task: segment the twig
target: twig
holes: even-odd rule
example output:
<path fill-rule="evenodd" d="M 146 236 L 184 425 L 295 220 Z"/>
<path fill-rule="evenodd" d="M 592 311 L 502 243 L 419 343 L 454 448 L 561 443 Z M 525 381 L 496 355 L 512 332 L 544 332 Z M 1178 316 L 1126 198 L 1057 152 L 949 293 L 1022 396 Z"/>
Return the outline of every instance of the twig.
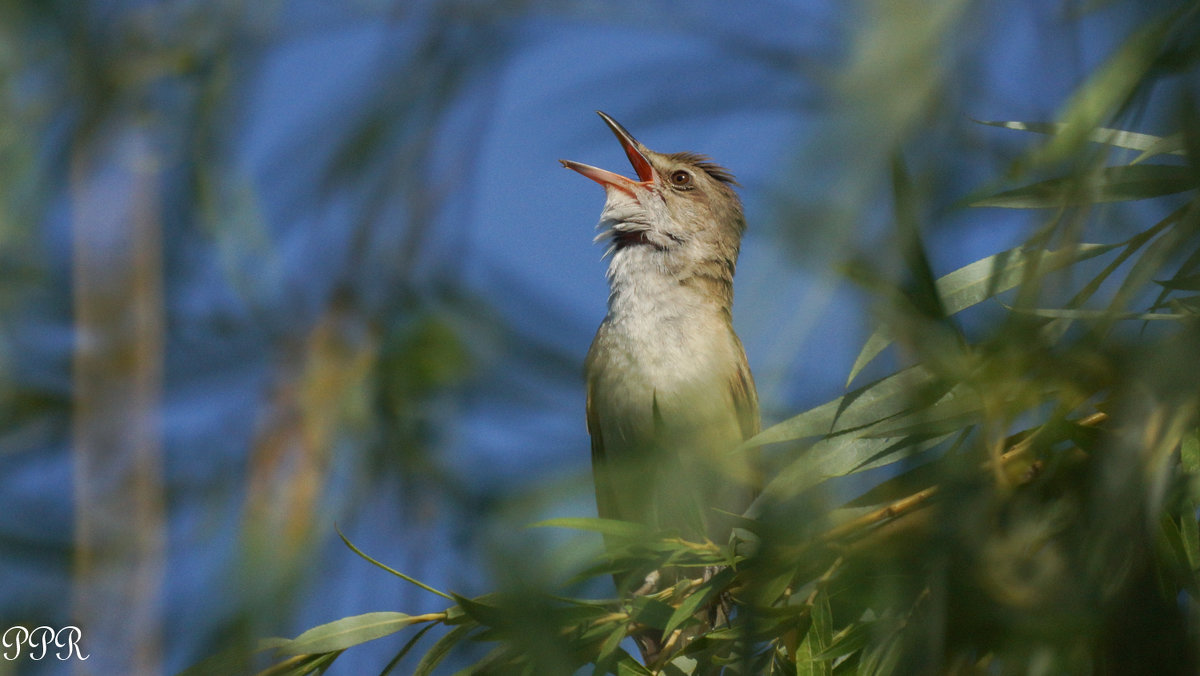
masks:
<path fill-rule="evenodd" d="M 896 501 L 886 506 L 834 527 L 819 537 L 819 541 L 828 542 L 843 539 L 856 532 L 885 521 L 900 517 L 921 507 L 937 494 L 939 487 L 935 485 Z M 1000 455 L 1000 465 L 1003 466 L 1028 454 L 1037 436 L 1036 432 L 1014 444 Z M 1109 420 L 1108 414 L 1097 412 L 1078 420 L 1075 424 L 1084 427 L 1093 427 Z M 1020 483 L 1026 483 L 1031 477 Z"/>

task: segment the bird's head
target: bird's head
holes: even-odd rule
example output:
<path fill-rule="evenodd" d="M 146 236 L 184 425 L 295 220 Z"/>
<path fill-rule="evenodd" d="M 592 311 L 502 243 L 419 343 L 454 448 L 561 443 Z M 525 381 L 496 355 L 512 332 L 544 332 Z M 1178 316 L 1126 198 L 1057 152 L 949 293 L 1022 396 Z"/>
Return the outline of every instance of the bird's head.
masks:
<path fill-rule="evenodd" d="M 605 189 L 607 198 L 599 225 L 601 232 L 598 238 L 611 240 L 610 253 L 618 253 L 630 247 L 646 247 L 668 255 L 676 274 L 697 266 L 708 267 L 716 264 L 732 275 L 745 225 L 741 203 L 733 188 L 736 183 L 731 173 L 702 155 L 686 152 L 663 154 L 649 150 L 609 115 L 597 111 L 620 142 L 637 176 L 637 180 L 602 169 L 573 161 L 560 160 L 563 165 L 601 184 Z"/>

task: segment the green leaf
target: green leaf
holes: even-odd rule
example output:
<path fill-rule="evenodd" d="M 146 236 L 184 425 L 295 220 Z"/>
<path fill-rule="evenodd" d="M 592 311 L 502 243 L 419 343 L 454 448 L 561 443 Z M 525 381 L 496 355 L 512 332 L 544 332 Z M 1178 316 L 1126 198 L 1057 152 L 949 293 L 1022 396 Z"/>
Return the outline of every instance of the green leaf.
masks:
<path fill-rule="evenodd" d="M 785 501 L 816 485 L 829 479 L 887 465 L 930 449 L 942 443 L 953 435 L 947 434 L 931 438 L 910 436 L 899 438 L 873 438 L 849 435 L 831 438 L 815 444 L 777 474 L 762 491 L 763 498 L 775 501 Z"/>
<path fill-rule="evenodd" d="M 1200 274 L 1190 274 L 1192 275 L 1178 276 L 1169 280 L 1159 281 L 1155 281 L 1156 284 L 1168 289 L 1197 291 L 1195 290 L 1200 290 Z"/>
<path fill-rule="evenodd" d="M 387 676 L 393 669 L 411 650 L 420 640 L 427 633 L 436 626 L 434 623 L 428 623 L 413 635 L 381 671 L 380 676 Z"/>
<path fill-rule="evenodd" d="M 1118 244 L 1091 244 L 1085 243 L 1056 250 L 1042 250 L 1026 251 L 1020 248 L 1015 248 L 981 259 L 949 273 L 936 281 L 936 288 L 947 314 L 954 314 L 1015 287 L 1027 278 L 1032 269 L 1045 274 L 1100 255 L 1117 248 Z M 887 326 L 882 326 L 871 335 L 855 360 L 847 384 L 853 381 L 860 371 L 892 342 L 893 338 Z"/>
<path fill-rule="evenodd" d="M 1012 208 L 1054 208 L 1145 199 L 1177 193 L 1197 188 L 1195 178 L 1187 166 L 1140 164 L 1140 165 L 1108 167 L 1082 177 L 1072 176 L 1050 179 L 974 201 L 970 206 Z"/>
<path fill-rule="evenodd" d="M 813 659 L 826 660 L 834 660 L 844 657 L 862 649 L 872 638 L 874 631 L 873 623 L 869 622 L 859 621 L 838 632 L 833 638 L 829 646 L 816 655 Z"/>
<path fill-rule="evenodd" d="M 285 644 L 277 647 L 279 654 L 292 655 L 323 653 L 340 650 L 395 633 L 413 623 L 412 617 L 403 613 L 393 612 L 374 612 L 343 618 L 308 630 Z"/>
<path fill-rule="evenodd" d="M 1189 568 L 1192 572 L 1200 570 L 1200 531 L 1195 514 L 1196 506 L 1190 503 L 1188 512 L 1182 515 L 1178 526 L 1184 551 Z"/>
<path fill-rule="evenodd" d="M 796 653 L 793 657 L 795 662 L 797 676 L 822 676 L 827 673 L 828 667 L 825 663 L 813 660 L 815 652 L 812 645 L 813 633 L 811 626 L 797 647 Z"/>
<path fill-rule="evenodd" d="M 1182 134 L 1167 137 L 1161 137 L 1149 134 L 1099 127 L 1101 128 L 1085 128 L 1081 130 L 1088 141 L 1127 149 L 1143 151 L 1143 155 L 1133 162 L 1134 163 L 1153 155 L 1167 153 L 1183 155 Z M 1027 131 L 1049 135 L 1064 133 L 1077 133 L 1066 123 L 1045 123 L 1014 121 L 995 121 L 973 120 L 979 124 L 1022 131 Z"/>
<path fill-rule="evenodd" d="M 906 390 L 900 394 L 913 410 L 891 415 L 879 415 L 875 423 L 861 426 L 852 431 L 824 438 L 798 453 L 795 459 L 778 471 L 761 493 L 767 500 L 784 501 L 828 479 L 883 466 L 931 449 L 949 439 L 966 425 L 973 424 L 982 409 L 982 403 L 970 389 L 961 385 L 928 406 L 912 406 L 921 394 L 915 390 Z"/>
<path fill-rule="evenodd" d="M 632 601 L 631 619 L 639 623 L 661 630 L 671 618 L 675 609 L 668 604 L 653 598 L 645 596 L 637 596 Z"/>
<path fill-rule="evenodd" d="M 854 518 L 881 505 L 907 497 L 936 483 L 949 470 L 938 460 L 947 457 L 939 451 L 929 450 L 924 456 L 916 457 L 917 453 L 911 453 L 906 457 L 913 461 L 911 468 L 900 472 L 887 479 L 875 484 L 867 490 L 830 513 L 830 522 L 835 523 Z M 968 428 L 947 436 L 955 436 L 955 445 L 960 445 L 972 430 Z"/>
<path fill-rule="evenodd" d="M 1148 313 L 1119 313 L 1106 310 L 1071 309 L 1039 308 L 1015 308 L 1004 306 L 1009 310 L 1016 313 L 1049 318 L 1080 320 L 1125 321 L 1133 320 L 1142 321 L 1164 320 L 1173 321 L 1178 321 L 1192 317 L 1188 314 Z"/>
<path fill-rule="evenodd" d="M 610 519 L 583 517 L 565 517 L 546 520 L 531 524 L 527 527 L 558 527 L 595 532 L 607 535 L 635 539 L 639 538 L 644 539 L 652 537 L 655 533 L 648 527 L 639 523 Z"/>
<path fill-rule="evenodd" d="M 831 646 L 833 638 L 833 617 L 828 595 L 824 589 L 816 594 L 811 607 L 812 627 L 810 633 L 813 637 L 813 660 L 825 662 L 819 655 Z"/>
<path fill-rule="evenodd" d="M 638 662 L 631 656 L 626 653 L 623 658 L 618 661 L 617 668 L 617 676 L 655 676 L 652 672 L 644 666 Z"/>
<path fill-rule="evenodd" d="M 1194 477 L 1200 478 L 1200 430 L 1194 429 L 1191 432 L 1185 435 L 1181 443 L 1181 463 L 1184 470 Z"/>
<path fill-rule="evenodd" d="M 619 653 L 619 646 L 627 635 L 625 622 L 614 622 L 610 632 L 601 645 L 596 658 L 593 672 L 594 676 L 600 676 L 607 673 L 611 670 L 611 664 Z"/>
<path fill-rule="evenodd" d="M 1197 521 L 1197 503 L 1194 497 L 1189 496 L 1184 502 L 1179 526 L 1189 566 L 1192 571 L 1200 571 L 1200 525 Z M 1183 436 L 1180 446 L 1180 464 L 1194 486 L 1200 478 L 1200 430 L 1194 429 Z"/>
<path fill-rule="evenodd" d="M 1115 114 L 1141 83 L 1160 52 L 1167 36 L 1180 13 L 1170 12 L 1155 20 L 1149 21 L 1134 31 L 1109 59 L 1089 77 L 1088 81 L 1074 92 L 1060 118 L 1063 123 L 1062 129 L 1030 156 L 1026 164 L 1037 165 L 1062 161 L 1075 154 L 1083 144 L 1091 141 L 1091 133 Z"/>
<path fill-rule="evenodd" d="M 948 315 L 942 303 L 920 229 L 916 192 L 901 158 L 894 156 L 892 164 L 892 181 L 894 197 L 895 227 L 906 270 L 906 296 L 914 308 L 926 318 L 936 321 L 943 321 Z"/>
<path fill-rule="evenodd" d="M 686 598 L 677 607 L 663 629 L 664 635 L 668 635 L 697 613 L 724 589 L 734 577 L 733 569 L 726 567 L 721 570 L 699 586 Z"/>
<path fill-rule="evenodd" d="M 456 594 L 452 594 L 453 598 L 466 615 L 479 624 L 485 626 L 496 627 L 505 623 L 506 618 L 501 608 L 486 602 L 491 595 L 486 595 L 473 600 Z"/>
<path fill-rule="evenodd" d="M 1169 514 L 1163 513 L 1160 519 L 1158 534 L 1159 546 L 1163 552 L 1169 556 L 1168 562 L 1174 565 L 1177 570 L 1192 570 L 1180 522 L 1173 518 Z"/>
<path fill-rule="evenodd" d="M 454 601 L 452 596 L 436 589 L 430 586 L 396 570 L 378 561 L 363 552 L 352 543 L 348 539 L 339 529 L 336 529 L 339 536 L 346 545 L 354 552 L 362 558 L 382 569 L 420 588 L 440 596 L 448 600 Z"/>
<path fill-rule="evenodd" d="M 413 672 L 413 676 L 429 676 L 455 646 L 463 640 L 475 627 L 471 625 L 461 625 L 453 629 L 439 639 L 422 657 Z"/>
<path fill-rule="evenodd" d="M 1131 164 L 1138 164 L 1149 158 L 1162 154 L 1187 155 L 1184 134 L 1178 133 L 1159 139 L 1132 161 Z"/>
<path fill-rule="evenodd" d="M 913 393 L 933 382 L 935 377 L 922 367 L 913 367 L 869 384 L 831 401 L 772 426 L 743 443 L 738 452 L 763 445 L 843 432 L 872 423 L 907 410 L 912 406 Z"/>
<path fill-rule="evenodd" d="M 289 664 L 287 668 L 281 671 L 271 671 L 271 676 L 308 676 L 312 674 L 323 674 L 341 653 L 339 650 L 335 652 L 308 655 L 295 662 Z"/>
<path fill-rule="evenodd" d="M 861 436 L 867 438 L 892 438 L 915 435 L 932 436 L 946 434 L 957 431 L 974 422 L 983 407 L 983 403 L 975 389 L 960 384 L 931 405 L 903 415 L 893 417 L 861 430 Z"/>

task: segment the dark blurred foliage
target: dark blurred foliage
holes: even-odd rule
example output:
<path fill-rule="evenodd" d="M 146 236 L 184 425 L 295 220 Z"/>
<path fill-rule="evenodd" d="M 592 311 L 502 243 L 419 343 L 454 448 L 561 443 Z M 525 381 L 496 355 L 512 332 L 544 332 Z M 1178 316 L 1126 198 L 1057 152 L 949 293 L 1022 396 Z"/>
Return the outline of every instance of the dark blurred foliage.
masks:
<path fill-rule="evenodd" d="M 395 674 L 477 662 L 498 673 L 643 672 L 621 648 L 631 622 L 686 627 L 700 602 L 727 591 L 740 604 L 734 625 L 681 646 L 666 671 L 700 673 L 725 660 L 728 673 L 1189 673 L 1195 670 L 1200 442 L 1197 433 L 1197 240 L 1196 17 L 1192 4 L 1119 2 L 1056 4 L 1050 53 L 1079 55 L 1077 87 L 1017 111 L 1067 126 L 996 129 L 966 120 L 1009 103 L 973 83 L 1003 79 L 1004 61 L 978 52 L 1006 44 L 988 21 L 1007 12 L 995 2 L 859 2 L 842 6 L 765 4 L 754 13 L 718 8 L 516 2 L 87 2 L 6 0 L 0 16 L 0 626 L 81 625 L 90 660 L 69 665 L 83 673 L 162 673 L 216 654 L 206 673 L 246 673 L 279 660 L 278 673 L 394 668 Z M 588 490 L 583 481 L 448 458 L 465 402 L 529 397 L 521 388 L 574 382 L 580 356 L 556 348 L 545 315 L 519 323 L 463 281 L 473 219 L 498 205 L 476 203 L 471 190 L 507 63 L 536 35 L 570 24 L 637 32 L 637 40 L 700 40 L 705 57 L 650 63 L 640 79 L 622 71 L 578 84 L 642 97 L 630 124 L 776 110 L 788 117 L 818 110 L 831 120 L 806 140 L 780 148 L 778 162 L 745 190 L 771 246 L 805 265 L 843 270 L 879 326 L 853 367 L 846 397 L 796 415 L 800 379 L 765 407 L 788 419 L 760 437 L 775 476 L 748 522 L 755 547 L 684 543 L 584 519 L 558 523 L 628 537 L 628 549 L 600 555 L 597 538 L 519 530 L 524 518 Z M 262 104 L 279 52 L 305 52 L 313 83 L 330 76 L 321 60 L 362 48 L 362 81 L 321 89 L 345 94 L 287 110 Z M 694 566 L 733 562 L 733 570 L 667 596 L 622 603 L 604 597 L 608 572 L 665 560 Z M 1036 209 L 1005 221 L 1007 250 L 971 268 L 947 253 L 996 223 L 994 207 Z M 421 589 L 367 565 L 335 539 L 334 520 L 369 557 L 456 589 L 497 589 L 473 599 Z M 331 618 L 325 599 L 358 592 L 385 615 L 355 616 L 287 642 L 257 643 Z M 777 315 L 774 344 L 793 345 L 814 320 Z M 695 83 L 666 109 L 656 90 L 668 80 Z M 834 333 L 860 321 L 858 304 L 839 301 Z M 499 373 L 508 359 L 535 385 Z M 63 664 L 21 662 L 48 674 Z M 619 57 L 570 52 L 562 60 Z"/>

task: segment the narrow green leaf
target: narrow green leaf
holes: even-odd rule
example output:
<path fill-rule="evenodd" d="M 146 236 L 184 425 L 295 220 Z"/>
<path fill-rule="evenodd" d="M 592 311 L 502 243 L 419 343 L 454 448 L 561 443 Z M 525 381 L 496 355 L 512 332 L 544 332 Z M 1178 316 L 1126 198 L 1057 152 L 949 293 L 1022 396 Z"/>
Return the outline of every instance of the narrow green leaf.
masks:
<path fill-rule="evenodd" d="M 508 646 L 502 644 L 495 647 L 486 654 L 483 658 L 471 665 L 454 672 L 453 676 L 477 676 L 481 674 L 504 673 L 504 668 L 508 666 L 505 662 L 511 660 L 511 653 Z"/>
<path fill-rule="evenodd" d="M 1167 289 L 1184 290 L 1189 290 L 1193 291 L 1200 290 L 1200 274 L 1193 274 L 1189 275 L 1179 276 L 1168 280 L 1160 281 L 1155 281 L 1155 283 Z"/>
<path fill-rule="evenodd" d="M 829 663 L 821 658 L 820 654 L 831 646 L 833 638 L 833 618 L 828 596 L 826 590 L 820 590 L 813 601 L 811 608 L 813 644 L 813 660 L 823 662 L 828 669 Z"/>
<path fill-rule="evenodd" d="M 1168 302 L 1168 306 L 1173 310 L 1179 313 L 1194 316 L 1200 314 L 1200 294 L 1191 296 L 1173 299 Z"/>
<path fill-rule="evenodd" d="M 396 612 L 374 612 L 344 618 L 307 630 L 291 641 L 276 648 L 280 654 L 291 655 L 322 653 L 340 650 L 395 633 L 413 623 L 412 616 Z"/>
<path fill-rule="evenodd" d="M 1148 21 L 1132 33 L 1109 59 L 1091 75 L 1084 85 L 1076 89 L 1060 118 L 1064 124 L 1063 128 L 1044 145 L 1032 154 L 1026 164 L 1037 165 L 1058 162 L 1076 153 L 1082 144 L 1089 142 L 1093 130 L 1099 127 L 1115 114 L 1140 84 L 1162 48 L 1165 38 L 1178 16 L 1179 12 L 1169 12 L 1156 20 Z"/>
<path fill-rule="evenodd" d="M 890 418 L 868 428 L 863 429 L 860 433 L 863 438 L 892 438 L 915 435 L 933 436 L 954 432 L 972 423 L 982 410 L 983 403 L 976 391 L 969 387 L 961 385 L 954 388 L 933 404 L 910 413 Z"/>
<path fill-rule="evenodd" d="M 480 625 L 495 627 L 504 623 L 505 617 L 501 608 L 486 602 L 487 596 L 476 599 L 471 599 L 455 594 L 451 594 L 458 605 L 468 616 Z"/>
<path fill-rule="evenodd" d="M 1148 134 L 1101 127 L 1081 130 L 1089 141 L 1127 149 L 1144 151 L 1143 156 L 1133 162 L 1134 163 L 1151 156 L 1144 153 L 1160 154 L 1167 153 L 1183 155 L 1182 144 L 1182 135 L 1163 137 Z M 1053 135 L 1076 130 L 1070 129 L 1068 123 L 1045 123 L 1014 121 L 996 121 L 972 120 L 980 124 L 1022 131 L 1027 131 L 1049 135 Z"/>
<path fill-rule="evenodd" d="M 905 457 L 912 462 L 912 467 L 878 483 L 837 509 L 830 512 L 830 522 L 837 523 L 854 518 L 883 504 L 901 499 L 937 483 L 948 469 L 937 460 L 946 456 L 930 447 L 923 456 L 918 457 L 916 452 L 910 453 Z M 962 443 L 972 431 L 969 427 L 947 436 L 955 438 L 951 451 Z"/>
<path fill-rule="evenodd" d="M 1180 517 L 1179 528 L 1184 551 L 1189 568 L 1192 572 L 1200 570 L 1200 527 L 1197 522 L 1196 515 L 1196 505 L 1192 503 L 1187 506 L 1191 509 Z"/>
<path fill-rule="evenodd" d="M 610 519 L 583 517 L 565 517 L 546 520 L 531 524 L 527 527 L 557 527 L 596 532 L 606 535 L 631 538 L 648 538 L 653 536 L 654 532 L 645 525 L 632 522 Z"/>
<path fill-rule="evenodd" d="M 1189 433 L 1184 436 L 1181 445 L 1181 463 L 1184 470 L 1195 478 L 1200 479 L 1200 429 L 1194 429 Z"/>
<path fill-rule="evenodd" d="M 873 623 L 859 621 L 838 632 L 833 638 L 830 645 L 815 656 L 814 659 L 823 660 L 835 660 L 849 655 L 862 649 L 873 636 L 874 628 Z"/>
<path fill-rule="evenodd" d="M 903 644 L 895 633 L 883 640 L 873 644 L 869 644 L 864 650 L 862 661 L 858 673 L 868 676 L 889 676 L 896 673 L 896 666 L 899 662 L 902 655 Z"/>
<path fill-rule="evenodd" d="M 946 394 L 930 405 L 917 407 L 913 410 L 890 415 L 876 415 L 874 424 L 867 424 L 849 432 L 824 438 L 798 453 L 796 457 L 779 471 L 763 490 L 764 499 L 786 500 L 828 479 L 887 465 L 932 448 L 945 441 L 976 417 L 981 406 L 979 399 L 968 390 L 961 387 Z M 910 408 L 919 394 L 916 390 L 908 389 L 899 394 Z M 893 403 L 885 400 L 879 407 Z"/>
<path fill-rule="evenodd" d="M 413 635 L 383 669 L 378 676 L 387 676 L 411 650 L 436 624 L 432 623 L 428 623 Z"/>
<path fill-rule="evenodd" d="M 911 408 L 914 393 L 933 382 L 934 376 L 922 367 L 913 367 L 869 384 L 831 401 L 772 426 L 743 443 L 738 451 L 768 444 L 838 433 L 873 423 Z"/>
<path fill-rule="evenodd" d="M 611 670 L 611 664 L 618 654 L 620 644 L 627 635 L 625 623 L 621 622 L 615 622 L 608 635 L 602 643 L 597 655 L 593 672 L 594 676 L 602 676 Z"/>
<path fill-rule="evenodd" d="M 797 676 L 824 676 L 827 672 L 828 667 L 825 663 L 814 660 L 815 651 L 812 644 L 813 640 L 813 631 L 811 625 L 797 648 L 794 658 Z"/>
<path fill-rule="evenodd" d="M 932 438 L 915 437 L 889 438 L 873 438 L 849 435 L 831 438 L 815 444 L 782 470 L 767 484 L 762 493 L 764 499 L 784 501 L 829 479 L 884 466 L 925 451 L 942 443 L 953 435 L 946 434 Z"/>
<path fill-rule="evenodd" d="M 857 356 L 844 386 L 849 387 L 861 371 L 877 356 L 893 342 L 890 332 L 880 327 L 868 337 L 866 342 Z"/>
<path fill-rule="evenodd" d="M 1180 522 L 1173 518 L 1169 514 L 1163 513 L 1160 519 L 1160 525 L 1158 533 L 1159 546 L 1170 553 L 1171 562 L 1175 565 L 1177 570 L 1192 570 Z"/>
<path fill-rule="evenodd" d="M 617 676 L 655 676 L 652 672 L 627 653 L 617 662 Z"/>
<path fill-rule="evenodd" d="M 1016 313 L 1049 318 L 1080 320 L 1122 321 L 1136 320 L 1141 321 L 1153 321 L 1157 320 L 1178 321 L 1192 317 L 1188 314 L 1148 313 L 1118 313 L 1107 310 L 1036 308 L 1015 308 L 1004 306 L 1009 310 Z"/>
<path fill-rule="evenodd" d="M 466 638 L 475 627 L 471 625 L 461 625 L 453 629 L 439 639 L 422 657 L 413 672 L 413 676 L 429 676 L 457 644 Z"/>
<path fill-rule="evenodd" d="M 897 156 L 892 160 L 892 182 L 894 197 L 895 227 L 906 269 L 905 294 L 912 306 L 926 318 L 936 321 L 942 321 L 948 316 L 940 297 L 921 233 L 916 191 L 901 158 Z"/>
<path fill-rule="evenodd" d="M 632 601 L 632 607 L 631 618 L 637 622 L 661 630 L 671 618 L 675 609 L 671 606 L 659 600 L 645 596 L 637 596 Z"/>
<path fill-rule="evenodd" d="M 1044 250 L 1026 251 L 1019 248 L 1007 250 L 979 260 L 951 272 L 937 280 L 936 287 L 947 314 L 955 314 L 1017 286 L 1025 280 L 1033 267 L 1042 275 L 1103 254 L 1116 248 L 1119 244 L 1091 244 L 1085 243 L 1056 250 Z M 871 335 L 855 360 L 847 384 L 853 381 L 860 371 L 894 340 L 887 326 L 882 326 Z"/>
<path fill-rule="evenodd" d="M 340 655 L 341 651 L 309 655 L 289 664 L 288 668 L 281 671 L 270 671 L 271 676 L 308 676 L 312 674 L 323 674 Z"/>
<path fill-rule="evenodd" d="M 1031 268 L 1035 268 L 1039 274 L 1045 274 L 1103 254 L 1117 248 L 1120 244 L 1099 244 L 1084 243 L 1055 250 L 1043 250 L 1025 251 L 1019 247 L 986 257 L 949 273 L 938 280 L 938 290 L 946 304 L 946 311 L 952 314 L 973 306 L 1004 291 L 1014 288 L 1026 278 Z"/>
<path fill-rule="evenodd" d="M 1182 132 L 1165 137 L 1159 139 L 1149 147 L 1145 148 L 1143 152 L 1130 163 L 1137 164 L 1145 160 L 1162 154 L 1187 155 L 1185 144 L 1185 138 Z"/>
<path fill-rule="evenodd" d="M 1193 496 L 1185 500 L 1183 512 L 1180 517 L 1180 529 L 1189 565 L 1192 571 L 1200 571 L 1200 524 L 1197 520 L 1197 510 L 1199 506 Z M 1183 436 L 1180 446 L 1180 465 L 1187 474 L 1193 487 L 1200 481 L 1200 430 L 1194 429 Z"/>
<path fill-rule="evenodd" d="M 677 607 L 663 629 L 664 635 L 668 635 L 692 617 L 714 598 L 727 586 L 734 576 L 734 572 L 731 568 L 725 567 L 699 586 L 686 598 Z"/>
<path fill-rule="evenodd" d="M 1187 166 L 1151 164 L 1107 167 L 1094 174 L 1081 177 L 1072 176 L 1050 179 L 974 201 L 970 206 L 1012 208 L 1054 208 L 1145 199 L 1191 190 L 1197 187 L 1194 175 Z"/>
<path fill-rule="evenodd" d="M 363 552 L 352 543 L 348 539 L 340 530 L 335 528 L 339 536 L 348 547 L 362 558 L 382 569 L 420 588 L 440 596 L 448 600 L 454 601 L 452 596 L 434 588 L 394 569 L 376 560 Z"/>

